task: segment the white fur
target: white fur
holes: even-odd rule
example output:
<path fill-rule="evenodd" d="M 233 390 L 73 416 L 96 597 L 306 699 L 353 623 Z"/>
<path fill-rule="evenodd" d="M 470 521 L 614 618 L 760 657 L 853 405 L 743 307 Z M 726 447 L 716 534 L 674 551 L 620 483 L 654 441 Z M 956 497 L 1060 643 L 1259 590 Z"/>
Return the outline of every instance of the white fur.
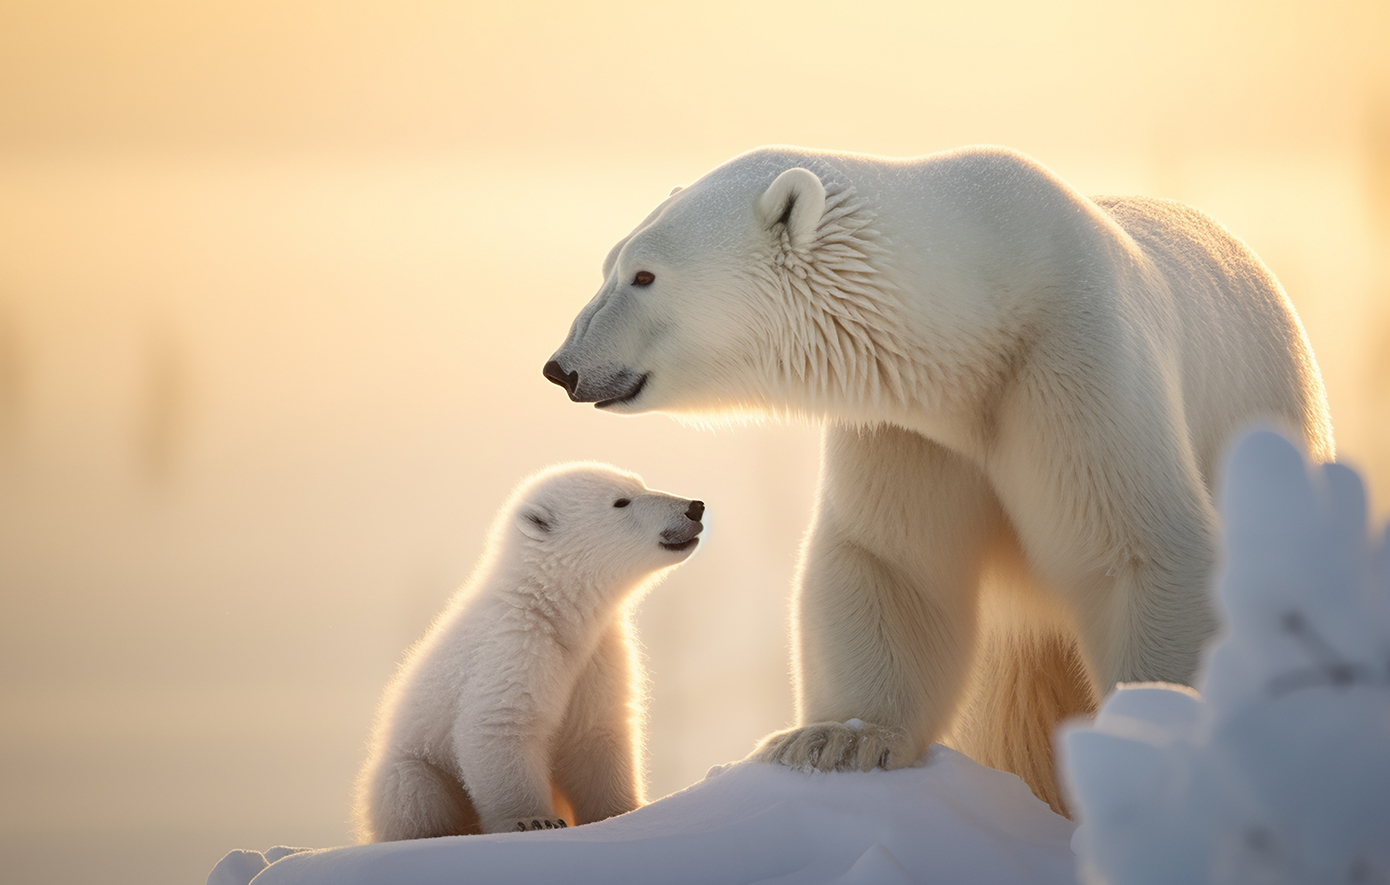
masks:
<path fill-rule="evenodd" d="M 1216 222 L 1177 202 L 1139 198 L 1086 198 L 1031 159 L 1009 150 L 978 147 L 902 160 L 777 146 L 740 155 L 669 198 L 607 257 L 604 284 L 553 358 L 574 398 L 621 412 L 659 410 L 688 415 L 800 415 L 827 422 L 818 502 L 798 575 L 796 671 L 800 727 L 765 741 L 760 756 L 807 768 L 911 764 L 933 740 L 949 737 L 981 760 L 1019 773 L 1054 807 L 1062 808 L 1052 771 L 1049 734 L 1058 717 L 1087 709 L 1120 680 L 1190 682 L 1214 618 L 1206 591 L 1215 560 L 1214 475 L 1225 444 L 1252 421 L 1272 422 L 1295 434 L 1318 461 L 1334 457 L 1323 386 L 1303 329 L 1279 285 L 1254 254 Z M 655 274 L 646 287 L 633 284 L 637 270 Z M 869 723 L 859 732 L 841 724 L 852 717 Z"/>
<path fill-rule="evenodd" d="M 630 811 L 644 803 L 640 696 L 642 677 L 628 618 L 628 606 L 693 549 L 671 550 L 661 544 L 691 540 L 702 526 L 686 515 L 693 502 L 646 489 L 639 477 L 600 464 L 568 464 L 537 474 L 519 486 L 494 523 L 487 552 L 470 580 L 409 654 L 382 700 L 369 757 L 359 777 L 355 812 L 360 840 L 377 841 L 561 826 L 553 794 L 558 793 L 572 809 L 573 823 L 582 824 Z"/>

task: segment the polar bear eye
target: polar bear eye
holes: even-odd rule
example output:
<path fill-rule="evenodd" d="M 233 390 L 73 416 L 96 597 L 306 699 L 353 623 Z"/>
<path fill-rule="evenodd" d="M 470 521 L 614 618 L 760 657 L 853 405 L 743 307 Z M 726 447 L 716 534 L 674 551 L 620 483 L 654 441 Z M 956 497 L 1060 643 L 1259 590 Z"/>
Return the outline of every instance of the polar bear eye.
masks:
<path fill-rule="evenodd" d="M 653 282 L 655 278 L 653 273 L 643 270 L 636 273 L 633 280 L 633 285 L 644 287 L 649 285 Z"/>
<path fill-rule="evenodd" d="M 623 508 L 629 506 L 631 502 L 631 500 L 627 498 L 619 498 L 614 502 L 613 507 L 616 508 Z"/>

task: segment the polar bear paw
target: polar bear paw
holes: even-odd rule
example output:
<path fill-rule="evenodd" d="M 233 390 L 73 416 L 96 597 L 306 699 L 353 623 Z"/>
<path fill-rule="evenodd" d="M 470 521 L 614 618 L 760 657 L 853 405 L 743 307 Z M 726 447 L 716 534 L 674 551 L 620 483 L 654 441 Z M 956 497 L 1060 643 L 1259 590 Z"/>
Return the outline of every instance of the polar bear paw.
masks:
<path fill-rule="evenodd" d="M 503 828 L 503 832 L 518 831 L 526 831 L 556 829 L 567 828 L 567 824 L 563 818 L 529 817 L 511 820 Z"/>
<path fill-rule="evenodd" d="M 779 764 L 804 772 L 829 771 L 868 771 L 874 768 L 895 769 L 911 765 L 917 760 L 906 735 L 897 729 L 851 720 L 847 722 L 819 722 L 775 733 L 764 739 L 749 757 L 755 761 Z"/>

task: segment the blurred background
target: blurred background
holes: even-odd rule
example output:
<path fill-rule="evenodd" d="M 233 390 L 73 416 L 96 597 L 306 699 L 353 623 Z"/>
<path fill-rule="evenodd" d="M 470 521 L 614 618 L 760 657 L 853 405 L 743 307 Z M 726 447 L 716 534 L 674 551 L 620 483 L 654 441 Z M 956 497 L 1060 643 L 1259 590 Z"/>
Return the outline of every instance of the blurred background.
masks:
<path fill-rule="evenodd" d="M 8 882 L 199 882 L 229 848 L 345 843 L 351 787 L 379 693 L 401 655 L 472 569 L 491 515 L 519 477 L 554 461 L 595 457 L 640 472 L 651 485 L 709 502 L 708 544 L 643 603 L 638 621 L 651 672 L 649 783 L 654 798 L 685 787 L 791 720 L 786 609 L 795 556 L 814 492 L 818 434 L 809 427 L 686 428 L 663 416 L 620 418 L 571 404 L 539 371 L 599 282 L 603 255 L 672 189 L 747 148 L 777 142 L 896 155 L 996 142 L 1028 151 L 1087 193 L 1140 193 L 1181 199 L 1212 213 L 1266 259 L 1300 311 L 1326 378 L 1341 456 L 1368 476 L 1377 514 L 1390 507 L 1390 4 L 1370 1 L 973 2 L 566 3 L 0 0 L 0 866 Z"/>

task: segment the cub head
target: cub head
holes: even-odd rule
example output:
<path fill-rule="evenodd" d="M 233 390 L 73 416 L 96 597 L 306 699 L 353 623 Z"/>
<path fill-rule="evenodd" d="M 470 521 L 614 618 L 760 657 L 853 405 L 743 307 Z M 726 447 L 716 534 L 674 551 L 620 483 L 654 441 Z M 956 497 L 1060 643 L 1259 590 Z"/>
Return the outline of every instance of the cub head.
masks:
<path fill-rule="evenodd" d="M 648 489 L 639 476 L 602 464 L 584 462 L 561 465 L 538 474 L 519 487 L 509 511 L 510 524 L 503 527 L 526 549 L 526 558 L 554 563 L 554 567 L 627 584 L 651 573 L 669 568 L 687 559 L 698 544 L 703 525 L 704 503 Z"/>
<path fill-rule="evenodd" d="M 544 366 L 544 377 L 565 388 L 571 399 L 623 414 L 655 410 L 709 415 L 781 409 L 781 383 L 798 376 L 805 380 L 819 352 L 830 350 L 817 342 L 816 306 L 805 303 L 813 293 L 818 251 L 839 259 L 854 252 L 853 236 L 827 237 L 827 218 L 844 219 L 851 210 L 844 189 L 832 193 L 830 207 L 821 175 L 801 165 L 816 159 L 805 153 L 768 147 L 733 159 L 688 187 L 676 190 L 608 254 L 603 266 L 604 281 L 597 294 L 577 316 L 564 343 Z"/>

